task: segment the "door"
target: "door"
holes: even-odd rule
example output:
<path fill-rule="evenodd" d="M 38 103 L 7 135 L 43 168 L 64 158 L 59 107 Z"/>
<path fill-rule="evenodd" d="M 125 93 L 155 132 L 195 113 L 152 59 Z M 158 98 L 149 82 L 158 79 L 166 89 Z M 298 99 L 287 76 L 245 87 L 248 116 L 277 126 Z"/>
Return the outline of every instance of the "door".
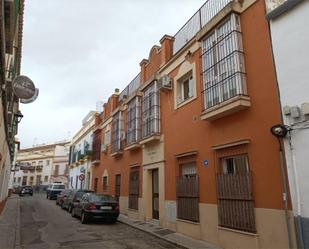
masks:
<path fill-rule="evenodd" d="M 121 176 L 120 174 L 117 174 L 115 180 L 115 198 L 119 203 L 120 192 Z"/>
<path fill-rule="evenodd" d="M 153 171 L 152 169 L 152 211 L 153 209 L 152 215 L 153 219 L 159 219 L 159 182 L 158 173 L 158 169 L 154 169 Z"/>

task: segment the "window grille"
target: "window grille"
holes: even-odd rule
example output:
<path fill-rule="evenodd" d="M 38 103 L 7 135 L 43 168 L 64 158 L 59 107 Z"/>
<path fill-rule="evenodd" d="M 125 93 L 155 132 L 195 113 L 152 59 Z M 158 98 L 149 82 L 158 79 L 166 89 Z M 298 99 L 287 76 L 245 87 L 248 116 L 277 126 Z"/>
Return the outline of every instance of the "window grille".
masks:
<path fill-rule="evenodd" d="M 101 130 L 97 131 L 95 131 L 94 134 L 92 148 L 93 146 L 92 155 L 92 159 L 93 161 L 100 160 L 101 148 Z"/>
<path fill-rule="evenodd" d="M 103 179 L 103 192 L 107 192 L 108 190 L 108 180 L 107 176 L 104 176 Z"/>
<path fill-rule="evenodd" d="M 160 131 L 160 116 L 159 97 L 159 93 L 157 83 L 155 80 L 154 82 L 149 85 L 144 91 L 143 101 L 142 106 L 142 138 L 146 138 L 153 135 L 158 134 Z"/>
<path fill-rule="evenodd" d="M 242 95 L 247 95 L 245 76 L 244 55 L 242 41 L 242 33 L 241 33 L 239 16 L 235 14 L 231 14 L 225 21 L 225 22 L 218 27 L 202 41 L 202 76 L 204 89 L 203 93 L 204 101 L 204 109 L 207 109 L 217 105 L 234 97 Z"/>
<path fill-rule="evenodd" d="M 185 163 L 180 165 L 181 176 L 177 177 L 176 185 L 177 201 L 177 217 L 180 219 L 188 220 L 196 222 L 200 221 L 199 220 L 199 181 L 196 170 L 196 162 L 191 162 L 189 163 Z"/>
<path fill-rule="evenodd" d="M 136 97 L 131 101 L 130 101 L 128 105 L 127 118 L 127 126 L 126 139 L 127 145 L 133 144 L 139 141 L 139 140 L 141 136 L 141 99 L 140 97 Z"/>
<path fill-rule="evenodd" d="M 121 112 L 119 112 L 114 115 L 112 123 L 112 153 L 118 152 L 118 151 L 122 150 L 121 138 L 122 128 Z"/>
<path fill-rule="evenodd" d="M 138 206 L 139 190 L 139 173 L 138 169 L 131 169 L 130 175 L 129 190 L 129 208 L 132 209 L 138 210 Z"/>
<path fill-rule="evenodd" d="M 252 174 L 249 170 L 248 160 L 247 155 L 237 155 L 235 156 L 225 157 L 219 159 L 220 165 L 219 172 L 217 176 L 217 185 L 218 207 L 219 226 L 255 233 L 256 231 L 255 223 L 254 204 L 252 189 Z"/>

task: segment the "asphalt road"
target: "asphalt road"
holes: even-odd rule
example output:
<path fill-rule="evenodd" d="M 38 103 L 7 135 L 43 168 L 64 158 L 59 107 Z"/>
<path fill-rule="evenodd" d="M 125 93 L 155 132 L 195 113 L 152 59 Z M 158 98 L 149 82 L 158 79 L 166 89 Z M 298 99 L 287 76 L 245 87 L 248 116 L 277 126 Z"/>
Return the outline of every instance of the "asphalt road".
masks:
<path fill-rule="evenodd" d="M 56 248 L 67 249 L 77 249 L 81 248 L 90 249 L 96 248 L 113 249 L 136 249 L 177 248 L 174 245 L 148 234 L 121 223 L 111 224 L 107 224 L 103 222 L 83 225 L 78 219 L 72 218 L 69 213 L 56 206 L 55 201 L 47 200 L 43 194 L 36 194 L 32 197 L 25 196 L 20 199 L 20 212 L 21 240 L 21 247 L 25 249 L 52 249 Z"/>

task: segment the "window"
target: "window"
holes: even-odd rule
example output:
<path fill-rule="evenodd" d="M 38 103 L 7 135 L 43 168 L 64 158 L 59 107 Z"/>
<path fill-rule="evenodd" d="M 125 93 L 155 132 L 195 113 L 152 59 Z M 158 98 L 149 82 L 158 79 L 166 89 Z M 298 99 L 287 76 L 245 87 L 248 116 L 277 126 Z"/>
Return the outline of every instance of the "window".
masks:
<path fill-rule="evenodd" d="M 78 189 L 78 175 L 76 175 L 75 182 L 75 189 Z"/>
<path fill-rule="evenodd" d="M 43 164 L 43 161 L 39 161 L 38 164 L 40 166 L 44 165 Z"/>
<path fill-rule="evenodd" d="M 127 116 L 127 127 L 126 136 L 127 140 L 126 141 L 128 145 L 136 143 L 140 138 L 141 136 L 141 101 L 140 97 L 135 97 L 134 99 L 130 101 L 128 105 Z"/>
<path fill-rule="evenodd" d="M 48 182 L 49 177 L 48 176 L 44 176 L 44 182 Z"/>
<path fill-rule="evenodd" d="M 110 145 L 110 144 L 111 140 L 110 142 L 111 138 L 110 133 L 110 129 L 108 128 L 105 132 L 105 145 Z"/>
<path fill-rule="evenodd" d="M 22 181 L 22 185 L 24 185 L 22 186 L 27 185 L 27 176 L 23 176 Z"/>
<path fill-rule="evenodd" d="M 191 162 L 181 163 L 179 166 L 180 171 L 180 175 L 177 179 L 176 183 L 177 205 L 177 218 L 190 221 L 197 222 L 199 221 L 199 183 L 196 169 L 196 165 L 195 161 Z"/>
<path fill-rule="evenodd" d="M 94 181 L 94 192 L 97 192 L 98 184 L 98 178 L 95 178 Z"/>
<path fill-rule="evenodd" d="M 192 71 L 191 71 L 185 75 L 185 76 L 178 80 L 177 85 L 177 104 L 179 104 L 194 96 L 194 84 L 193 80 Z"/>
<path fill-rule="evenodd" d="M 112 153 L 118 152 L 118 151 L 122 150 L 121 138 L 122 132 L 122 125 L 121 112 L 117 112 L 114 116 L 113 118 L 112 125 Z"/>
<path fill-rule="evenodd" d="M 204 109 L 210 108 L 220 103 L 239 95 L 246 95 L 244 59 L 242 41 L 242 34 L 240 28 L 239 16 L 235 14 L 231 14 L 225 22 L 218 27 L 202 41 L 202 74 L 204 89 Z"/>
<path fill-rule="evenodd" d="M 139 168 L 133 168 L 130 170 L 129 187 L 129 208 L 132 209 L 138 210 L 138 206 L 139 190 Z"/>
<path fill-rule="evenodd" d="M 115 177 L 115 197 L 116 201 L 120 202 L 119 201 L 119 200 L 121 192 L 121 175 L 119 174 L 118 173 Z"/>
<path fill-rule="evenodd" d="M 18 183 L 21 183 L 21 177 L 18 177 Z"/>
<path fill-rule="evenodd" d="M 108 190 L 108 178 L 109 177 L 105 176 L 103 178 L 103 192 L 107 192 Z"/>
<path fill-rule="evenodd" d="M 46 160 L 46 166 L 49 166 L 50 164 L 50 160 Z"/>
<path fill-rule="evenodd" d="M 59 165 L 55 165 L 54 174 L 56 176 L 60 175 L 59 174 Z"/>
<path fill-rule="evenodd" d="M 222 169 L 224 174 L 231 174 L 244 173 L 249 172 L 248 165 L 247 157 L 244 155 L 240 155 L 242 156 L 228 157 L 221 159 L 222 161 Z"/>
<path fill-rule="evenodd" d="M 159 93 L 157 85 L 157 82 L 155 81 L 145 88 L 143 97 L 142 110 L 142 137 L 145 138 L 159 133 L 160 131 L 160 124 L 159 119 L 160 115 L 159 110 Z"/>
<path fill-rule="evenodd" d="M 14 177 L 13 182 L 14 183 L 16 183 L 16 177 Z"/>
<path fill-rule="evenodd" d="M 36 185 L 40 185 L 41 183 L 41 175 L 37 175 L 36 178 Z"/>
<path fill-rule="evenodd" d="M 31 185 L 32 187 L 33 183 L 34 177 L 32 176 L 30 176 L 29 185 Z"/>
<path fill-rule="evenodd" d="M 218 212 L 219 222 L 219 226 L 255 233 L 256 231 L 255 223 L 254 204 L 252 189 L 252 176 L 249 169 L 248 156 L 247 154 L 226 155 L 234 153 L 228 152 L 218 158 L 219 164 L 217 179 Z"/>
<path fill-rule="evenodd" d="M 32 166 L 35 166 L 36 164 L 36 162 L 34 160 L 32 163 Z"/>

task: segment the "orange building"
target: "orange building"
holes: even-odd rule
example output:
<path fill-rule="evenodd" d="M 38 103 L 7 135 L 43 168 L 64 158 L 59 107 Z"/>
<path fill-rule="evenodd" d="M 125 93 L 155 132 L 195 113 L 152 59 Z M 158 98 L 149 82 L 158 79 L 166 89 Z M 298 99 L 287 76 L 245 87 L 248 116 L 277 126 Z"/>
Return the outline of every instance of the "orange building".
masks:
<path fill-rule="evenodd" d="M 97 117 L 93 148 L 94 153 L 93 176 L 93 185 L 96 191 L 110 193 L 119 199 L 121 212 L 133 218 L 149 221 L 153 220 L 158 222 L 163 226 L 196 238 L 208 241 L 224 248 L 289 248 L 288 226 L 290 230 L 291 245 L 296 247 L 293 217 L 290 211 L 289 222 L 285 220 L 283 193 L 283 183 L 278 155 L 278 144 L 269 131 L 271 126 L 281 122 L 281 116 L 268 25 L 265 16 L 265 5 L 263 0 L 249 0 L 241 1 L 225 0 L 219 1 L 209 0 L 201 8 L 173 37 L 165 34 L 160 41 L 160 46 L 153 46 L 147 59 L 141 60 L 141 72 L 121 93 L 115 92 L 104 106 L 104 112 Z"/>

